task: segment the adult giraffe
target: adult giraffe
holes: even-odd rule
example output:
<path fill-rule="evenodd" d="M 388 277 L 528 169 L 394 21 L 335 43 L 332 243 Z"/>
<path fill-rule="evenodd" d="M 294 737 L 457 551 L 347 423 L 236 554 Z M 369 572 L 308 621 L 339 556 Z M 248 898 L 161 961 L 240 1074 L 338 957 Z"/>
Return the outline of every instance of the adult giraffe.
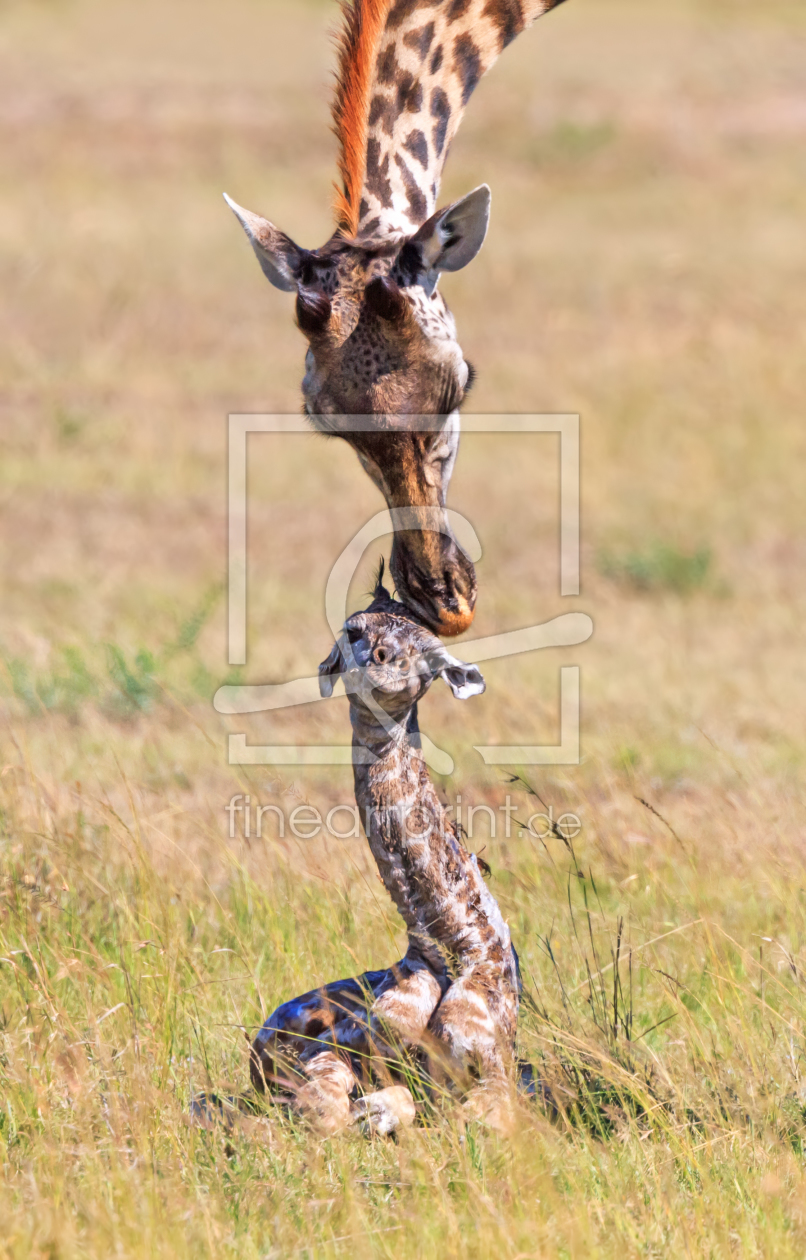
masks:
<path fill-rule="evenodd" d="M 309 342 L 302 388 L 306 412 L 317 429 L 346 438 L 391 508 L 411 508 L 406 529 L 395 532 L 390 568 L 400 596 L 437 634 L 460 635 L 472 622 L 477 591 L 474 567 L 451 533 L 444 510 L 459 439 L 458 410 L 472 382 L 472 372 L 458 344 L 454 319 L 436 286 L 441 272 L 461 269 L 475 257 L 487 232 L 491 192 L 485 184 L 446 208 L 435 209 L 443 164 L 472 91 L 503 49 L 524 27 L 563 0 L 344 0 L 337 86 L 333 111 L 342 181 L 336 202 L 337 229 L 324 246 L 312 251 L 301 248 L 270 222 L 227 199 L 245 229 L 265 275 L 277 288 L 296 293 L 297 323 Z"/>

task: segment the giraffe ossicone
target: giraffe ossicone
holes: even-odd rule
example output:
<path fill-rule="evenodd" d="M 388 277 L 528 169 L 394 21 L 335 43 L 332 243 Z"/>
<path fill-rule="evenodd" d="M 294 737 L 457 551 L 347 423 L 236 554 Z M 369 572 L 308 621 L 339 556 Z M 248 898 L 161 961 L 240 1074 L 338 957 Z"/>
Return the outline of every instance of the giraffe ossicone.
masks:
<path fill-rule="evenodd" d="M 474 377 L 458 343 L 454 320 L 438 288 L 439 274 L 468 266 L 482 246 L 489 222 L 490 192 L 485 184 L 448 206 L 436 209 L 443 165 L 473 89 L 507 44 L 530 23 L 563 0 L 343 0 L 338 73 L 333 111 L 342 183 L 336 202 L 337 229 L 324 246 L 310 251 L 301 247 L 269 221 L 226 198 L 244 228 L 263 271 L 274 287 L 296 294 L 296 320 L 308 343 L 302 387 L 305 409 L 315 428 L 347 439 L 389 506 L 444 508 L 458 442 L 458 423 L 445 441 L 449 417 L 455 418 Z M 399 594 L 436 633 L 453 637 L 472 623 L 478 591 L 473 563 L 452 536 L 447 529 L 398 531 L 390 566 Z M 350 426 L 348 417 L 373 415 L 378 423 L 368 432 Z M 440 418 L 442 424 L 423 426 L 423 417 Z"/>

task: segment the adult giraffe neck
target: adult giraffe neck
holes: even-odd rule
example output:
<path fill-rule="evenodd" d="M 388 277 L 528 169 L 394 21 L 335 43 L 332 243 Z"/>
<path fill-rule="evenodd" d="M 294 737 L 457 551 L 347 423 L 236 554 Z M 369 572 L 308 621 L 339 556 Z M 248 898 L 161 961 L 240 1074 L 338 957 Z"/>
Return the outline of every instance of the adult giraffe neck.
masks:
<path fill-rule="evenodd" d="M 343 185 L 335 206 L 340 227 L 347 235 L 367 234 L 380 238 L 410 234 L 435 211 L 444 163 L 472 92 L 503 50 L 527 26 L 563 0 L 348 0 L 340 43 L 339 70 L 333 116 L 341 150 L 340 167 Z"/>

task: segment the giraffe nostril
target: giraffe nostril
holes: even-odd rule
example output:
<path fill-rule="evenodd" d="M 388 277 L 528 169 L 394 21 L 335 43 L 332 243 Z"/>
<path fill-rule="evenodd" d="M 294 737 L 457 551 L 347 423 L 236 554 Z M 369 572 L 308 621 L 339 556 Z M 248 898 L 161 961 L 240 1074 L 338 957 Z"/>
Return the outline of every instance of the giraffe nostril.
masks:
<path fill-rule="evenodd" d="M 332 309 L 330 300 L 323 290 L 300 288 L 297 298 L 296 307 L 298 325 L 303 333 L 310 335 L 321 333 L 327 325 L 330 319 Z"/>
<path fill-rule="evenodd" d="M 386 648 L 381 647 L 376 650 L 376 658 L 378 662 L 382 664 L 386 663 L 388 658 L 388 654 Z"/>
<path fill-rule="evenodd" d="M 365 299 L 369 309 L 386 321 L 391 321 L 401 319 L 405 313 L 407 306 L 407 299 L 396 282 L 389 277 L 376 277 L 365 288 Z"/>

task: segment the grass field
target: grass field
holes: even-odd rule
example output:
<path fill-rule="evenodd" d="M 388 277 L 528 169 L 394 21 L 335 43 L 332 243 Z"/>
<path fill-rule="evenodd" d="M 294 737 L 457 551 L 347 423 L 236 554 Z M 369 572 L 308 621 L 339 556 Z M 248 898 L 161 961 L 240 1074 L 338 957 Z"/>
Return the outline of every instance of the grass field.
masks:
<path fill-rule="evenodd" d="M 492 233 L 475 265 L 443 283 L 479 378 L 472 405 L 479 412 L 578 411 L 582 416 L 583 582 L 578 600 L 557 593 L 557 439 L 465 437 L 450 497 L 484 544 L 475 637 L 583 610 L 597 626 L 589 644 L 489 664 L 486 695 L 460 709 L 441 686 L 423 705 L 422 726 L 457 762 L 444 797 L 496 811 L 497 836 L 476 833 L 523 961 L 527 988 L 519 1048 L 553 1087 L 558 1114 L 525 1103 L 514 1139 L 462 1127 L 448 1105 L 392 1144 L 346 1135 L 322 1142 L 277 1114 L 232 1137 L 188 1128 L 184 1116 L 194 1090 L 243 1088 L 248 1074 L 245 1037 L 279 1001 L 323 981 L 398 958 L 403 935 L 360 839 L 300 839 L 270 811 L 262 837 L 229 836 L 226 804 L 236 792 L 282 811 L 351 802 L 349 769 L 229 767 L 227 732 L 246 732 L 249 742 L 348 742 L 345 700 L 251 719 L 218 718 L 210 697 L 225 678 L 269 682 L 309 674 L 331 648 L 322 595 L 332 561 L 382 502 L 347 447 L 305 436 L 250 438 L 249 666 L 233 674 L 226 655 L 226 414 L 237 411 L 297 411 L 302 349 L 288 299 L 265 284 L 221 193 L 270 216 L 308 247 L 326 239 L 335 156 L 327 115 L 334 4 L 322 0 L 6 0 L 0 6 L 0 879 L 0 1255 L 17 1258 L 218 1256 L 795 1257 L 806 1254 L 806 876 L 803 466 L 806 383 L 806 13 L 796 0 L 574 0 L 515 43 L 475 95 L 448 165 L 445 200 L 487 179 L 494 192 Z M 559 665 L 582 666 L 583 764 L 523 773 L 546 806 L 581 819 L 573 856 L 557 839 L 500 833 L 507 792 L 523 821 L 542 805 L 472 751 L 475 744 L 556 742 Z M 352 583 L 353 607 L 370 587 L 373 550 Z"/>

